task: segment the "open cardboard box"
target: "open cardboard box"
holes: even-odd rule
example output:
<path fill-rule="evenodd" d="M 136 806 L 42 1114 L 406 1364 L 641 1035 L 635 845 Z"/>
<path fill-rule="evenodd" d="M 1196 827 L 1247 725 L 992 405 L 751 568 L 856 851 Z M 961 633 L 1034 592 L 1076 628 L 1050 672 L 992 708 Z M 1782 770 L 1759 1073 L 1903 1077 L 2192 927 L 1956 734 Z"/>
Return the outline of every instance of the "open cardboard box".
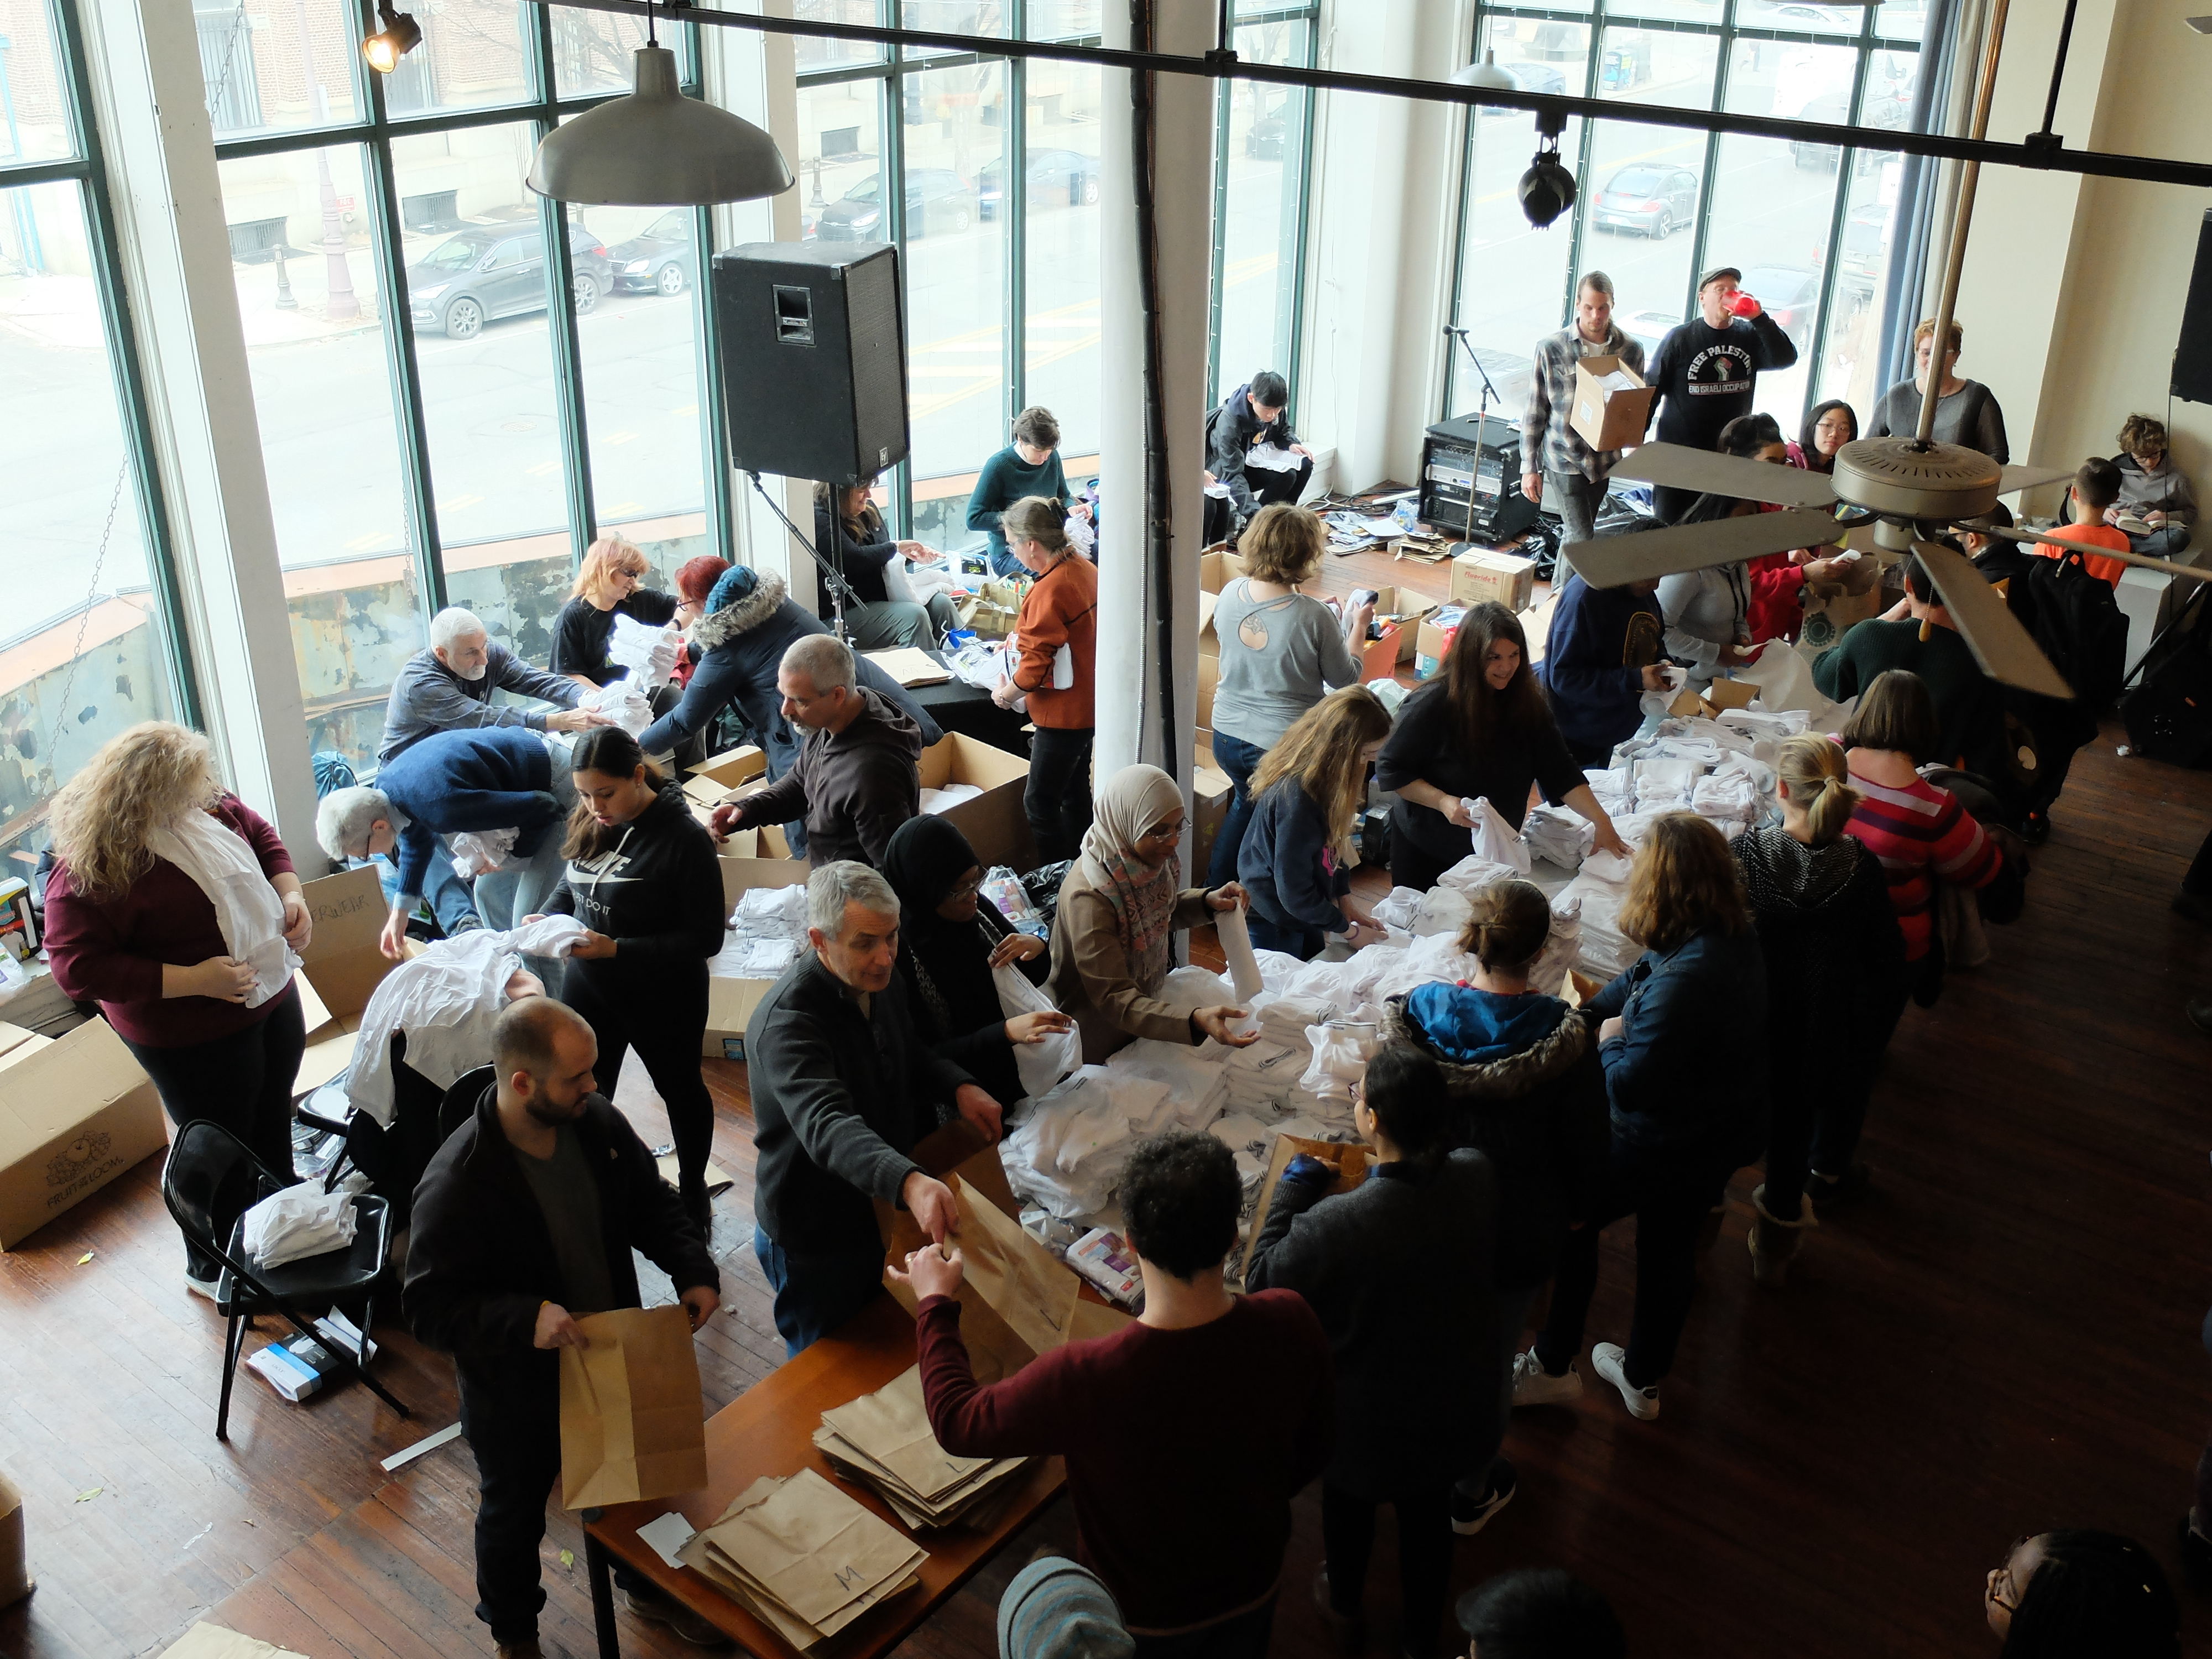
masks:
<path fill-rule="evenodd" d="M 738 787 L 765 775 L 765 753 L 757 745 L 746 744 L 710 757 L 687 775 L 682 785 L 684 794 L 695 808 L 711 809 L 730 799 Z"/>
<path fill-rule="evenodd" d="M 1420 623 L 1438 608 L 1438 602 L 1406 589 L 1386 586 L 1376 590 L 1375 619 L 1382 629 L 1382 637 L 1364 642 L 1360 651 L 1361 682 L 1394 678 L 1397 665 L 1413 662 Z"/>
<path fill-rule="evenodd" d="M 1656 392 L 1620 357 L 1607 355 L 1577 359 L 1570 426 L 1595 451 L 1610 452 L 1639 445 L 1643 441 Z M 1609 387 L 1601 383 L 1616 372 L 1632 385 L 1626 387 Z"/>
<path fill-rule="evenodd" d="M 125 1043 L 104 1019 L 94 1018 L 52 1040 L 8 1024 L 0 1026 L 0 1250 L 11 1249 L 39 1228 L 166 1146 L 166 1120 L 158 1093 Z"/>
<path fill-rule="evenodd" d="M 702 1049 L 702 1058 L 744 1060 L 745 1030 L 755 1007 L 775 981 L 767 979 L 736 978 L 710 974 L 708 1012 Z M 726 855 L 718 860 L 722 878 L 726 922 L 747 890 L 803 885 L 811 873 L 808 861 L 781 858 Z"/>
<path fill-rule="evenodd" d="M 1028 760 L 955 732 L 923 751 L 919 768 L 921 788 L 940 789 L 951 782 L 977 786 L 984 793 L 947 808 L 936 816 L 961 830 L 986 869 L 1002 863 L 1023 869 L 1033 863 L 1033 840 L 1023 805 L 1029 770 Z"/>
<path fill-rule="evenodd" d="M 1246 563 L 1241 556 L 1224 549 L 1202 555 L 1200 568 L 1201 592 L 1218 596 L 1229 580 L 1248 574 Z"/>
<path fill-rule="evenodd" d="M 294 1086 L 295 1096 L 304 1095 L 341 1075 L 349 1065 L 362 1014 L 376 987 L 395 965 L 382 956 L 377 943 L 388 915 L 376 867 L 372 865 L 305 883 L 301 891 L 313 919 L 313 933 L 298 976 L 307 1043 Z"/>

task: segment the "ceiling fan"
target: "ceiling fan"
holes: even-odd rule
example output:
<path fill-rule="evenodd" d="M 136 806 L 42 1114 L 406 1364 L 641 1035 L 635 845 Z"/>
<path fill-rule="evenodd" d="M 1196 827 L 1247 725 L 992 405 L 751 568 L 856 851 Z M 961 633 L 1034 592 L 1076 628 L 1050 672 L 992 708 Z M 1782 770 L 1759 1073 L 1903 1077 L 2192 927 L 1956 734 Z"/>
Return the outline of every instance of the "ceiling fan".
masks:
<path fill-rule="evenodd" d="M 1976 660 L 1992 678 L 2025 690 L 2070 701 L 2074 690 L 1966 556 L 1929 538 L 1956 528 L 2065 548 L 2077 545 L 2040 532 L 1996 528 L 1986 521 L 2001 495 L 2073 476 L 2071 468 L 2002 465 L 1981 452 L 1931 439 L 1942 378 L 1939 356 L 1930 368 L 1916 437 L 1859 439 L 1838 452 L 1832 477 L 1660 441 L 1638 447 L 1613 470 L 1616 477 L 1777 505 L 1778 511 L 1566 544 L 1563 555 L 1591 586 L 1604 586 L 1702 569 L 1796 549 L 1839 544 L 1851 529 L 1871 524 L 1878 548 L 1919 555 Z M 1962 167 L 1956 217 L 1934 332 L 1937 343 L 1949 337 L 1978 177 L 1978 160 Z M 1996 0 L 1972 118 L 1972 137 L 1985 137 L 2008 3 Z M 2201 581 L 2212 580 L 2212 572 L 2100 547 L 2096 555 Z"/>

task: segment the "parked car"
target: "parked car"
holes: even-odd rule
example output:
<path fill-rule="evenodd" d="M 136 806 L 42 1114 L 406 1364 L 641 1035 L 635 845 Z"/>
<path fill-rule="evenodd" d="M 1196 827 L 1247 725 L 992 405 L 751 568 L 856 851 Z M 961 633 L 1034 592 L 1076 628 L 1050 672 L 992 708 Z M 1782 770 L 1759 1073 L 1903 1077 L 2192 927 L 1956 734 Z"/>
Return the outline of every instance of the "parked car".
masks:
<path fill-rule="evenodd" d="M 1066 149 L 1045 149 L 1030 152 L 1027 163 L 1027 205 L 1032 210 L 1054 206 L 1094 204 L 1099 198 L 1099 162 L 1097 158 Z M 1001 210 L 1005 165 L 995 160 L 977 169 L 975 195 L 980 216 L 985 222 L 997 219 Z"/>
<path fill-rule="evenodd" d="M 412 325 L 418 330 L 436 330 L 456 340 L 474 337 L 489 320 L 544 310 L 546 301 L 543 228 L 531 221 L 504 226 L 474 226 L 444 240 L 405 270 Z M 600 294 L 613 287 L 614 273 L 608 249 L 579 222 L 568 225 L 574 307 L 580 316 L 592 312 Z"/>
<path fill-rule="evenodd" d="M 1255 160 L 1279 161 L 1285 158 L 1289 125 L 1280 103 L 1271 112 L 1254 122 L 1246 133 L 1245 148 L 1248 157 Z"/>
<path fill-rule="evenodd" d="M 1770 0 L 1747 0 L 1739 17 L 1740 24 L 1784 30 L 1857 34 L 1861 28 L 1865 9 L 1846 5 L 1807 3 L 1802 0 L 1784 0 L 1784 3 L 1771 3 Z"/>
<path fill-rule="evenodd" d="M 1614 173 L 1590 204 L 1595 228 L 1607 231 L 1634 230 L 1663 240 L 1677 228 L 1693 223 L 1698 190 L 1698 175 L 1686 168 L 1635 162 Z"/>
<path fill-rule="evenodd" d="M 1564 95 L 1568 91 L 1563 72 L 1553 65 L 1528 62 L 1516 62 L 1498 66 L 1506 71 L 1522 91 L 1532 94 Z M 1487 115 L 1527 115 L 1527 111 L 1486 106 L 1481 107 L 1481 113 Z"/>
<path fill-rule="evenodd" d="M 941 230 L 964 232 L 971 228 L 978 216 L 977 198 L 958 174 L 948 169 L 908 168 L 905 185 L 906 232 L 910 238 Z M 881 179 L 879 174 L 863 182 L 823 210 L 817 224 L 816 235 L 824 240 L 877 241 L 884 240 L 881 222 Z"/>
<path fill-rule="evenodd" d="M 1906 131 L 1910 126 L 1914 77 L 1909 71 L 1869 80 L 1858 127 L 1875 132 Z M 1796 118 L 1843 125 L 1850 125 L 1849 94 L 1837 91 L 1811 100 L 1796 115 Z M 1835 146 L 1792 139 L 1790 148 L 1794 165 L 1801 169 L 1820 167 L 1834 173 L 1840 166 L 1840 150 Z M 1855 149 L 1856 170 L 1863 172 L 1880 161 L 1886 153 L 1878 148 L 1860 147 Z"/>
<path fill-rule="evenodd" d="M 1820 303 L 1820 277 L 1818 271 L 1796 267 L 1757 266 L 1746 269 L 1739 285 L 1758 299 L 1762 307 L 1802 351 L 1808 342 Z"/>
<path fill-rule="evenodd" d="M 1875 203 L 1856 207 L 1848 213 L 1844 233 L 1839 274 L 1840 289 L 1849 293 L 1856 306 L 1869 303 L 1882 274 L 1890 248 L 1895 208 Z"/>
<path fill-rule="evenodd" d="M 621 290 L 655 291 L 670 296 L 682 293 L 696 280 L 696 258 L 692 233 L 692 216 L 690 210 L 675 210 L 663 215 L 641 234 L 607 249 L 615 288 Z"/>

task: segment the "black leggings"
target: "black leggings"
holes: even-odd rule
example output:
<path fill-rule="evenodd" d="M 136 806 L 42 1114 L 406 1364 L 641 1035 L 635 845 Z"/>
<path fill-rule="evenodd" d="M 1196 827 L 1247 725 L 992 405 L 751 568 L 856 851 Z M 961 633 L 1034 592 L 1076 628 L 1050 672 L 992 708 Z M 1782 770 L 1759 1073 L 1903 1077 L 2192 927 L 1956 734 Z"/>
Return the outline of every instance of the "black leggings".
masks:
<path fill-rule="evenodd" d="M 702 1047 L 708 1012 L 708 973 L 704 962 L 682 963 L 651 972 L 615 971 L 613 960 L 570 960 L 567 966 L 562 1000 L 592 1027 L 599 1053 L 593 1072 L 601 1093 L 613 1099 L 628 1047 L 636 1049 L 666 1109 L 680 1171 L 679 1187 L 687 1200 L 702 1200 L 714 1124 L 713 1100 L 702 1076 Z"/>
<path fill-rule="evenodd" d="M 1893 985 L 1881 988 L 1870 1029 L 1853 1034 L 1855 1045 L 1832 1056 L 1827 1068 L 1808 1078 L 1776 1076 L 1771 1092 L 1772 1107 L 1768 1140 L 1764 1201 L 1770 1214 L 1785 1222 L 1799 1218 L 1804 1187 L 1813 1169 L 1835 1178 L 1850 1170 L 1886 1048 L 1910 994 L 1911 981 L 1902 970 Z"/>
<path fill-rule="evenodd" d="M 1076 857 L 1093 814 L 1091 775 L 1094 728 L 1054 728 L 1036 726 L 1030 742 L 1030 767 L 1024 799 L 1024 812 L 1032 830 L 1041 863 L 1052 863 Z"/>
<path fill-rule="evenodd" d="M 1431 1659 L 1441 1650 L 1438 1635 L 1448 1594 L 1454 1535 L 1451 1526 L 1449 1485 L 1390 1498 L 1396 1514 L 1401 1583 L 1402 1650 L 1413 1659 Z M 1381 1500 L 1357 1495 L 1324 1480 L 1322 1493 L 1322 1530 L 1333 1608 L 1346 1615 L 1358 1613 L 1373 1548 L 1376 1511 Z"/>
<path fill-rule="evenodd" d="M 234 1135 L 286 1185 L 295 1179 L 291 1133 L 293 1087 L 306 1044 L 301 996 L 294 985 L 268 1006 L 267 1018 L 228 1036 L 182 1047 L 156 1047 L 125 1042 L 156 1087 L 167 1112 L 179 1127 L 193 1121 L 210 1120 Z M 219 1194 L 215 1217 L 226 1244 L 231 1222 L 257 1199 L 242 1182 L 236 1190 Z M 215 1259 L 187 1243 L 188 1270 L 195 1279 L 212 1279 L 219 1270 Z"/>

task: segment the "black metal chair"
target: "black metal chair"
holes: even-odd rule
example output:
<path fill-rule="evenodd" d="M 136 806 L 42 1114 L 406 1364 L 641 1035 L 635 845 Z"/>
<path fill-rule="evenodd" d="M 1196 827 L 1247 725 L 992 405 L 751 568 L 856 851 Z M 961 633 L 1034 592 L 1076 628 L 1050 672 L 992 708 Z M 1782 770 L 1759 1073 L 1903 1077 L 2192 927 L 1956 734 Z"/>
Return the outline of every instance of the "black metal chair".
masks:
<path fill-rule="evenodd" d="M 216 1307 L 228 1321 L 216 1436 L 227 1440 L 228 1414 L 245 1331 L 258 1314 L 278 1314 L 300 1334 L 326 1348 L 341 1370 L 350 1371 L 404 1419 L 411 1413 L 343 1347 L 317 1330 L 300 1310 L 361 1297 L 364 1345 L 373 1322 L 375 1285 L 382 1273 L 391 1241 L 391 1212 L 382 1198 L 356 1195 L 356 1231 L 349 1248 L 269 1267 L 250 1259 L 243 1241 L 244 1210 L 285 1185 L 240 1139 L 213 1121 L 197 1119 L 179 1129 L 162 1174 L 164 1203 L 190 1241 L 220 1264 Z"/>
<path fill-rule="evenodd" d="M 489 1063 L 465 1073 L 444 1095 L 439 1109 L 438 1130 L 441 1146 L 472 1116 L 485 1089 L 496 1082 L 496 1066 Z"/>
<path fill-rule="evenodd" d="M 342 1138 L 343 1144 L 325 1173 L 325 1190 L 332 1190 L 349 1168 L 360 1170 L 392 1208 L 394 1229 L 404 1229 L 410 1222 L 413 1193 L 428 1164 L 447 1137 L 440 1124 L 442 1094 L 437 1085 L 406 1063 L 406 1033 L 398 1030 L 389 1038 L 393 1094 L 392 1118 L 388 1126 L 348 1104 L 342 1111 L 331 1111 L 316 1103 L 319 1097 L 312 1094 L 295 1106 L 297 1121 Z"/>

